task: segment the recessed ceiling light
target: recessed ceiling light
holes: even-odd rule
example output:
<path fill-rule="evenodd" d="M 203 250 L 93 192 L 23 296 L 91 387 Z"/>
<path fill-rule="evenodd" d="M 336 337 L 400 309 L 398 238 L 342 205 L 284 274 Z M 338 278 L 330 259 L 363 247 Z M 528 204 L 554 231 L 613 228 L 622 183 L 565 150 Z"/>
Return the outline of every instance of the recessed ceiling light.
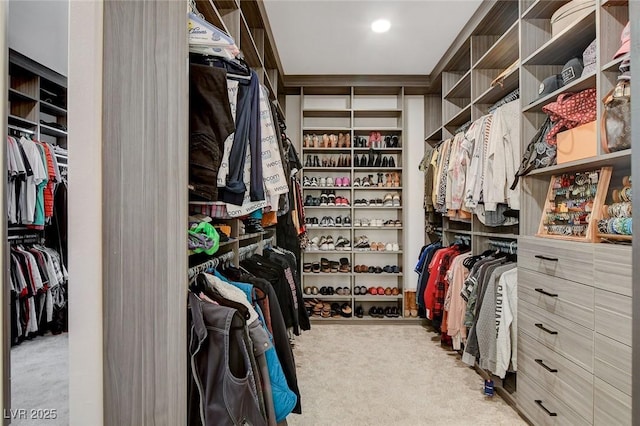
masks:
<path fill-rule="evenodd" d="M 391 25 L 389 21 L 385 19 L 380 19 L 375 21 L 371 24 L 371 28 L 374 32 L 378 33 L 382 33 L 386 32 L 390 29 Z"/>

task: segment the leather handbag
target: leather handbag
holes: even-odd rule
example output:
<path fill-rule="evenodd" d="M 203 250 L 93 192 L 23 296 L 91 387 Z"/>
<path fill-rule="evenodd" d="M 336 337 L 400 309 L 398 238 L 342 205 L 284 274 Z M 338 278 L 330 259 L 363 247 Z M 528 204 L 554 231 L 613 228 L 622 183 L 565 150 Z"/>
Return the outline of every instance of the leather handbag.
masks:
<path fill-rule="evenodd" d="M 607 94 L 603 100 L 604 106 L 603 116 L 601 122 L 601 141 L 603 149 L 607 153 L 631 148 L 631 88 L 630 79 L 620 77 L 615 87 Z"/>
<path fill-rule="evenodd" d="M 548 142 L 546 137 L 553 126 L 552 120 L 548 117 L 527 146 L 520 166 L 516 174 L 510 189 L 514 191 L 520 177 L 526 175 L 535 169 L 551 166 L 556 163 L 557 149 L 556 145 Z"/>
<path fill-rule="evenodd" d="M 590 88 L 577 93 L 564 93 L 558 96 L 557 100 L 544 106 L 543 110 L 549 117 L 553 123 L 553 126 L 546 137 L 549 144 L 555 145 L 556 141 L 556 136 L 560 131 L 573 128 L 596 120 L 597 97 L 595 88 Z"/>

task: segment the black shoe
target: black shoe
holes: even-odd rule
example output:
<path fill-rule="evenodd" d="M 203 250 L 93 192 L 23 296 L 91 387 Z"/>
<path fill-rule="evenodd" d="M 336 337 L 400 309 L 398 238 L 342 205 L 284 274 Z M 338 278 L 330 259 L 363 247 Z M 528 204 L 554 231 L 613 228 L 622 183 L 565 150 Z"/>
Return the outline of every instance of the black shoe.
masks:
<path fill-rule="evenodd" d="M 376 310 L 377 317 L 379 318 L 383 318 L 384 316 L 384 309 L 382 307 L 378 307 Z"/>
<path fill-rule="evenodd" d="M 355 316 L 359 318 L 363 318 L 364 314 L 364 310 L 363 310 L 362 306 L 357 306 L 355 310 Z"/>
<path fill-rule="evenodd" d="M 391 146 L 395 148 L 398 148 L 399 146 L 399 138 L 397 135 L 393 135 L 391 138 Z"/>
<path fill-rule="evenodd" d="M 375 155 L 373 151 L 371 150 L 369 153 L 367 161 L 367 167 L 374 167 L 375 161 Z"/>
<path fill-rule="evenodd" d="M 396 166 L 395 161 L 393 157 L 389 157 L 388 166 L 392 168 L 394 168 Z"/>
<path fill-rule="evenodd" d="M 377 175 L 378 177 L 377 184 L 379 187 L 383 186 L 383 178 L 384 174 L 382 173 L 378 173 Z"/>
<path fill-rule="evenodd" d="M 360 160 L 358 155 L 356 153 L 354 160 L 354 167 L 360 167 Z"/>
<path fill-rule="evenodd" d="M 313 203 L 313 197 L 311 195 L 307 195 L 304 202 L 304 206 L 311 206 Z"/>
<path fill-rule="evenodd" d="M 385 136 L 384 139 L 385 143 L 385 147 L 388 148 L 392 147 L 391 141 L 391 137 L 389 136 Z"/>
<path fill-rule="evenodd" d="M 385 156 L 382 161 L 381 167 L 385 168 L 389 167 L 389 157 Z"/>
<path fill-rule="evenodd" d="M 312 167 L 313 162 L 312 164 L 311 156 L 309 155 L 308 154 L 306 159 L 305 166 L 306 167 Z"/>
<path fill-rule="evenodd" d="M 377 154 L 377 155 L 374 162 L 374 167 L 381 167 L 382 165 L 382 156 L 379 154 Z"/>
<path fill-rule="evenodd" d="M 313 167 L 320 167 L 320 161 L 318 156 L 316 155 L 315 154 L 313 161 Z"/>
<path fill-rule="evenodd" d="M 360 167 L 367 167 L 367 157 L 364 153 L 361 157 L 360 162 Z"/>

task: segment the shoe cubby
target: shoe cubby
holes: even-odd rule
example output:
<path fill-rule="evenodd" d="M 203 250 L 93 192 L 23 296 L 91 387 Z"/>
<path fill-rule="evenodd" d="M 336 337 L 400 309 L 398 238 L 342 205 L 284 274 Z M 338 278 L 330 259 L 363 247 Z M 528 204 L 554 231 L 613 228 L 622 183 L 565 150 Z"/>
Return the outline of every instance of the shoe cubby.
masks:
<path fill-rule="evenodd" d="M 302 127 L 301 132 L 303 168 L 302 172 L 303 202 L 305 206 L 305 219 L 310 245 L 303 253 L 303 266 L 319 261 L 322 257 L 335 260 L 342 258 L 348 259 L 351 272 L 319 273 L 302 271 L 303 287 L 317 288 L 350 284 L 351 295 L 333 295 L 325 297 L 346 297 L 353 302 L 358 295 L 352 294 L 356 279 L 353 267 L 355 260 L 363 257 L 370 265 L 397 266 L 398 272 L 371 274 L 369 278 L 391 288 L 395 286 L 401 306 L 403 274 L 398 270 L 402 267 L 403 221 L 402 207 L 403 125 L 404 88 L 398 87 L 303 87 L 301 91 Z M 335 247 L 339 236 L 348 241 L 349 250 L 322 250 Z M 331 205 L 339 196 L 348 200 L 348 205 Z M 325 241 L 330 234 L 333 241 L 333 247 Z M 306 298 L 319 297 L 323 295 L 305 294 Z M 364 218 L 371 227 L 361 226 Z M 369 245 L 363 244 L 364 236 Z M 363 247 L 355 247 L 359 241 Z"/>

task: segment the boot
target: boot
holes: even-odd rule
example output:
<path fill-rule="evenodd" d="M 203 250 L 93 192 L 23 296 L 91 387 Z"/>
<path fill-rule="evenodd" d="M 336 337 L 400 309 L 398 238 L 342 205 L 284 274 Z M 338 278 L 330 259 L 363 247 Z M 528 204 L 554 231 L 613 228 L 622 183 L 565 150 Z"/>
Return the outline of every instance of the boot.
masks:
<path fill-rule="evenodd" d="M 313 162 L 312 164 L 311 156 L 309 155 L 308 154 L 305 162 L 305 167 L 312 167 Z"/>
<path fill-rule="evenodd" d="M 410 299 L 412 292 L 408 291 L 405 291 L 404 304 L 404 317 L 408 319 L 411 315 L 411 308 Z"/>
<path fill-rule="evenodd" d="M 382 167 L 382 155 L 378 153 L 375 159 L 373 167 Z"/>
<path fill-rule="evenodd" d="M 320 161 L 318 156 L 316 154 L 314 157 L 313 163 L 313 167 L 320 167 Z"/>
<path fill-rule="evenodd" d="M 414 292 L 411 292 L 410 301 L 410 315 L 413 319 L 418 317 L 418 309 L 417 302 L 416 291 L 412 291 Z"/>
<path fill-rule="evenodd" d="M 378 188 L 383 186 L 383 173 L 377 173 L 378 178 L 377 183 Z"/>

